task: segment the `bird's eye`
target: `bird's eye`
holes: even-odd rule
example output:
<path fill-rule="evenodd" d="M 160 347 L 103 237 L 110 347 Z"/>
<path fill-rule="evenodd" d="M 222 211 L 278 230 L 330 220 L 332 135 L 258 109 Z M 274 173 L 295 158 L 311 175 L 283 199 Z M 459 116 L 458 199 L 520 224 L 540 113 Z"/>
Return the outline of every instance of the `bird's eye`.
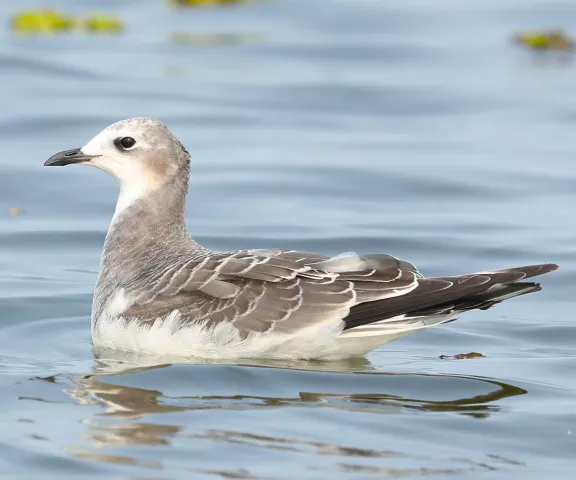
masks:
<path fill-rule="evenodd" d="M 121 137 L 123 138 L 119 138 L 113 143 L 115 143 L 117 147 L 124 149 L 129 149 L 133 147 L 136 143 L 135 139 L 131 137 Z"/>

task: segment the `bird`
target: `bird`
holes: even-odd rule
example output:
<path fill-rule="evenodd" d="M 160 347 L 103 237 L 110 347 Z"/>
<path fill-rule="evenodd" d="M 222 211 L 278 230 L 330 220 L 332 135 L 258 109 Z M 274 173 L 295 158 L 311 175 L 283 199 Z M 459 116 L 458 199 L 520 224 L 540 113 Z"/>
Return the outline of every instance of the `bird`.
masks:
<path fill-rule="evenodd" d="M 186 200 L 189 184 L 191 159 L 189 152 L 165 124 L 151 117 L 137 117 L 117 122 L 105 128 L 83 147 L 57 153 L 44 162 L 45 166 L 85 165 L 99 168 L 119 180 L 120 188 L 115 210 L 105 239 L 92 303 L 91 326 L 92 342 L 95 349 L 121 351 L 145 355 L 228 360 L 247 358 L 328 360 L 361 357 L 390 341 L 429 327 L 453 321 L 462 313 L 476 309 L 487 309 L 504 300 L 540 290 L 540 284 L 523 280 L 557 270 L 559 265 L 549 263 L 439 277 L 426 277 L 411 263 L 388 254 L 345 252 L 335 256 L 284 249 L 253 249 L 217 251 L 202 246 L 190 236 L 186 222 Z"/>

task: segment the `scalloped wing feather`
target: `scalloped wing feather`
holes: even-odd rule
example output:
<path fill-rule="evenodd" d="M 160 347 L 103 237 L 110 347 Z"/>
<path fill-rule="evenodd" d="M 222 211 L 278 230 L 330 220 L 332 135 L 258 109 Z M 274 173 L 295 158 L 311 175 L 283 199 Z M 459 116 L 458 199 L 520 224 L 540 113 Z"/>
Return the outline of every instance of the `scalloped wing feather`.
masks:
<path fill-rule="evenodd" d="M 360 255 L 349 253 L 331 258 L 321 255 L 285 250 L 247 250 L 227 253 L 211 253 L 203 257 L 184 261 L 179 265 L 171 265 L 149 283 L 135 283 L 124 288 L 124 295 L 131 304 L 120 314 L 146 322 L 151 322 L 176 310 L 180 311 L 182 323 L 206 321 L 210 324 L 231 321 L 242 333 L 274 331 L 292 333 L 315 324 L 342 320 L 359 303 L 402 295 L 417 287 L 417 271 L 414 266 L 387 255 Z"/>

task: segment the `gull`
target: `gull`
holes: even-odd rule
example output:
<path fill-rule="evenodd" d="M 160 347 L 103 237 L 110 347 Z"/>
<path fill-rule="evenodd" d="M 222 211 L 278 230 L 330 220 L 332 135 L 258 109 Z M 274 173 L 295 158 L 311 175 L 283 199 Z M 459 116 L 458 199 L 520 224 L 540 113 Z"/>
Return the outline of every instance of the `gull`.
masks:
<path fill-rule="evenodd" d="M 45 166 L 83 165 L 94 166 L 110 174 L 120 182 L 120 191 L 115 210 L 105 241 L 92 305 L 91 328 L 93 344 L 97 350 L 117 350 L 139 354 L 210 359 L 272 358 L 281 359 L 338 359 L 362 356 L 388 342 L 422 329 L 452 321 L 465 311 L 488 308 L 506 299 L 540 290 L 540 284 L 522 280 L 557 270 L 556 264 L 544 264 L 433 278 L 424 277 L 413 264 L 390 255 L 347 252 L 333 257 L 286 249 L 254 249 L 220 252 L 203 247 L 188 234 L 185 211 L 190 172 L 190 155 L 184 146 L 162 122 L 147 116 L 120 121 L 109 126 L 82 147 L 57 153 L 45 161 Z"/>

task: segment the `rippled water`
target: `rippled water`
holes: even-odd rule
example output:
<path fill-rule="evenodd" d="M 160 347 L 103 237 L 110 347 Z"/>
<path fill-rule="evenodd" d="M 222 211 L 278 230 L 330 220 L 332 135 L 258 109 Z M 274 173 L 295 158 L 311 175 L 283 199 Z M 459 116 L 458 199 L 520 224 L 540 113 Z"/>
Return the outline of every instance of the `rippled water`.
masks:
<path fill-rule="evenodd" d="M 509 43 L 510 33 L 521 28 L 560 26 L 576 15 L 576 5 L 571 1 L 439 2 L 346 0 L 318 2 L 279 0 L 228 9 L 169 10 L 159 1 L 54 1 L 50 3 L 80 14 L 101 7 L 124 18 L 128 30 L 119 37 L 76 35 L 16 37 L 6 27 L 10 13 L 29 2 L 3 2 L 0 6 L 0 69 L 3 89 L 0 128 L 0 468 L 4 478 L 307 478 L 455 477 L 460 478 L 572 478 L 576 448 L 576 326 L 574 315 L 576 232 L 573 209 L 576 198 L 576 66 L 571 55 L 532 56 Z M 188 213 L 190 228 L 199 241 L 212 248 L 283 247 L 334 254 L 348 250 L 391 253 L 415 262 L 426 275 L 453 274 L 539 262 L 558 262 L 562 270 L 543 278 L 543 292 L 510 301 L 486 312 L 472 312 L 459 321 L 388 344 L 365 359 L 339 363 L 259 362 L 239 366 L 220 364 L 143 366 L 128 357 L 95 359 L 90 346 L 89 317 L 101 246 L 115 203 L 117 184 L 101 172 L 84 168 L 41 169 L 42 162 L 56 151 L 81 146 L 110 122 L 137 115 L 159 116 L 193 152 L 193 178 Z M 439 355 L 479 351 L 487 358 L 449 361 Z"/>

